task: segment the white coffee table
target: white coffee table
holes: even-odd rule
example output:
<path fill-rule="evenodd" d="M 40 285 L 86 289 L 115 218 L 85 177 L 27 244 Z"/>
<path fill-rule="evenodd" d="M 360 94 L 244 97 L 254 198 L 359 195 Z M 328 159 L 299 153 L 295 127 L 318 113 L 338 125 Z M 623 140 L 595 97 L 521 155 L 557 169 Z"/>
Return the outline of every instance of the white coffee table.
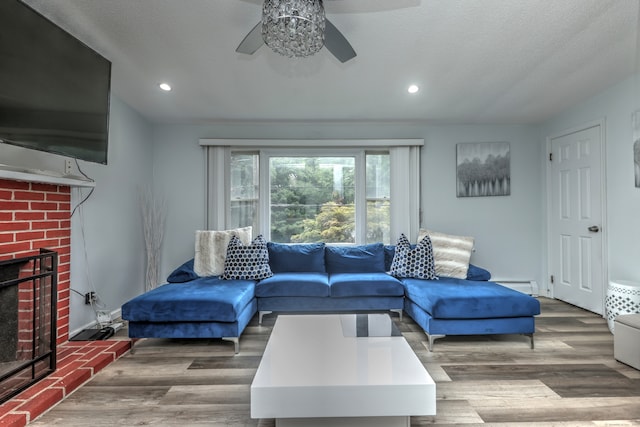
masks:
<path fill-rule="evenodd" d="M 404 338 L 400 334 L 387 314 L 343 315 L 282 315 L 278 316 L 260 364 L 251 386 L 251 417 L 255 419 L 275 418 L 277 427 L 304 426 L 352 426 L 410 426 L 410 416 L 436 415 L 436 385 Z"/>

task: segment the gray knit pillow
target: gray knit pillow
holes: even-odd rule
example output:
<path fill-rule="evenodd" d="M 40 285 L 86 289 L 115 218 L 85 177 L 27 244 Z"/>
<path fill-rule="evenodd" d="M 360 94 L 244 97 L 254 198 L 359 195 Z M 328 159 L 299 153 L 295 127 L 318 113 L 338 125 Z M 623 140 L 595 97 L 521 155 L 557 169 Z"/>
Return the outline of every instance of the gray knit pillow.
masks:
<path fill-rule="evenodd" d="M 233 236 L 228 245 L 225 262 L 224 271 L 221 278 L 225 280 L 259 280 L 274 276 L 269 265 L 269 258 L 266 240 L 260 234 L 248 245 L 243 245 L 238 236 Z"/>

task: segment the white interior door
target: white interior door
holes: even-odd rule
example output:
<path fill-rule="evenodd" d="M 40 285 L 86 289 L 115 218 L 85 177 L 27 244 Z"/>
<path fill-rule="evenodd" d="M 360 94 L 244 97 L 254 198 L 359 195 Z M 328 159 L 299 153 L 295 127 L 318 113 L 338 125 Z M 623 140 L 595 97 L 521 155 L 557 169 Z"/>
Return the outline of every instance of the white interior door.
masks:
<path fill-rule="evenodd" d="M 604 213 L 602 180 L 603 176 L 601 123 L 586 128 L 550 138 L 551 155 L 549 173 L 550 183 L 550 213 L 549 224 L 550 234 L 549 249 L 550 255 L 549 264 L 554 297 L 602 315 L 604 303 L 604 257 L 602 224 Z"/>

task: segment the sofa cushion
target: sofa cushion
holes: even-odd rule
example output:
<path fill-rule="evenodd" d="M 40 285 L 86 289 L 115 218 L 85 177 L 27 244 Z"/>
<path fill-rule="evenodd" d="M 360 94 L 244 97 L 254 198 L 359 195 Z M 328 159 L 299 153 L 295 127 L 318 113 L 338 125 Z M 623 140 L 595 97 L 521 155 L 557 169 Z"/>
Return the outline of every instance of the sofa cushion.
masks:
<path fill-rule="evenodd" d="M 467 280 L 480 281 L 487 281 L 491 279 L 491 273 L 487 270 L 483 268 L 476 266 L 470 263 L 467 273 Z"/>
<path fill-rule="evenodd" d="M 341 273 L 331 274 L 329 277 L 330 293 L 331 297 L 377 296 L 399 296 L 404 294 L 404 288 L 401 281 L 383 272 L 372 272 L 370 273 Z"/>
<path fill-rule="evenodd" d="M 411 277 L 424 279 L 437 280 L 435 270 L 433 252 L 430 239 L 427 235 L 420 241 L 416 247 L 412 248 L 406 236 L 402 233 L 398 240 L 394 256 L 390 270 L 390 274 L 396 277 Z"/>
<path fill-rule="evenodd" d="M 194 259 L 191 259 L 180 266 L 173 271 L 167 278 L 167 282 L 172 283 L 181 283 L 197 279 L 199 276 L 195 273 L 194 268 Z"/>
<path fill-rule="evenodd" d="M 433 248 L 436 270 L 436 274 L 441 277 L 452 277 L 462 279 L 467 278 L 467 272 L 474 243 L 474 238 L 472 237 L 451 235 L 424 229 L 420 229 L 417 241 L 421 241 L 424 236 L 428 235 L 431 240 Z"/>
<path fill-rule="evenodd" d="M 384 253 L 385 271 L 390 271 L 392 262 L 395 254 L 395 249 L 396 249 L 395 245 L 384 245 Z"/>
<path fill-rule="evenodd" d="M 376 243 L 375 244 L 348 246 L 326 246 L 325 251 L 325 263 L 327 272 L 331 274 L 342 273 L 377 272 L 385 272 L 384 253 L 384 247 L 382 243 Z"/>
<path fill-rule="evenodd" d="M 238 237 L 243 244 L 249 244 L 252 237 L 252 226 L 229 230 L 197 230 L 195 237 L 195 247 L 194 270 L 198 276 L 218 276 L 223 274 L 227 249 L 232 236 Z"/>
<path fill-rule="evenodd" d="M 256 297 L 275 297 L 298 296 L 306 296 L 329 297 L 329 283 L 327 273 L 309 272 L 286 272 L 284 273 L 276 273 L 271 277 L 261 280 L 256 286 Z"/>
<path fill-rule="evenodd" d="M 540 314 L 540 306 L 539 301 L 530 296 L 489 281 L 474 281 L 451 278 L 441 278 L 437 281 L 411 278 L 402 279 L 405 289 L 405 296 L 428 313 L 434 318 L 443 319 L 473 319 L 530 316 Z"/>
<path fill-rule="evenodd" d="M 269 242 L 267 246 L 269 253 L 269 263 L 273 273 L 294 272 L 310 272 L 325 273 L 325 243 L 297 244 L 285 244 Z"/>
<path fill-rule="evenodd" d="M 258 235 L 249 245 L 243 245 L 238 236 L 232 236 L 228 246 L 224 270 L 221 278 L 225 280 L 258 280 L 273 276 L 269 263 L 269 257 L 267 248 L 267 244 L 262 235 Z"/>
<path fill-rule="evenodd" d="M 122 306 L 122 317 L 128 321 L 149 322 L 192 322 L 205 321 L 234 322 L 242 311 L 255 297 L 255 281 L 225 281 L 215 277 L 207 277 L 184 283 L 176 283 L 166 284 L 145 293 L 129 301 Z"/>

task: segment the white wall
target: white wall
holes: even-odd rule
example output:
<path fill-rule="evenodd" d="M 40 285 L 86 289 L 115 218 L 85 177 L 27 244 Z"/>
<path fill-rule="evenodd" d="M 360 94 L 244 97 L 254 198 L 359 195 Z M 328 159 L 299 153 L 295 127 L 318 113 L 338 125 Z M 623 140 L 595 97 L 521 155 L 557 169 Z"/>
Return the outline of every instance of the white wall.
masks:
<path fill-rule="evenodd" d="M 426 148 L 423 153 L 422 168 L 423 172 L 422 181 L 423 226 L 450 233 L 475 236 L 475 251 L 471 261 L 490 270 L 496 279 L 522 279 L 539 281 L 542 273 L 541 254 L 539 249 L 541 244 L 541 226 L 540 205 L 543 195 L 540 180 L 539 158 L 543 153 L 537 143 L 535 128 L 526 126 L 428 126 L 425 131 Z M 456 144 L 462 142 L 493 142 L 510 142 L 511 170 L 511 196 L 457 198 L 455 169 L 456 159 Z"/>
<path fill-rule="evenodd" d="M 546 147 L 546 138 L 595 120 L 605 119 L 606 199 L 607 221 L 604 225 L 608 231 L 608 273 L 610 279 L 640 281 L 640 189 L 634 187 L 634 170 L 631 116 L 633 111 L 640 109 L 640 97 L 638 93 L 639 76 L 625 81 L 572 108 L 540 126 L 540 144 Z"/>
<path fill-rule="evenodd" d="M 534 126 L 478 126 L 436 125 L 401 123 L 341 123 L 235 123 L 192 126 L 159 125 L 155 127 L 154 150 L 155 185 L 169 201 L 161 276 L 166 277 L 172 269 L 194 255 L 194 232 L 205 225 L 205 190 L 204 151 L 198 144 L 199 138 L 284 138 L 307 139 L 342 138 L 424 138 L 421 181 L 422 193 L 423 226 L 446 232 L 475 236 L 476 250 L 471 261 L 490 269 L 497 278 L 541 280 L 541 223 L 540 206 L 542 195 L 539 159 L 542 153 Z M 511 143 L 512 195 L 503 197 L 456 198 L 455 167 L 456 163 L 455 144 L 461 142 L 478 142 L 506 141 Z"/>
<path fill-rule="evenodd" d="M 139 189 L 151 186 L 153 174 L 152 153 L 153 149 L 151 124 L 118 98 L 112 96 L 111 103 L 108 165 L 80 162 L 80 166 L 85 173 L 96 181 L 95 191 L 81 208 L 84 220 L 84 237 L 82 233 L 82 222 L 78 210 L 72 218 L 72 230 L 71 287 L 83 294 L 95 288 L 106 311 L 118 310 L 123 303 L 144 291 L 144 275 L 146 258 L 142 228 L 140 205 L 138 201 Z M 94 311 L 85 304 L 82 296 L 71 292 L 70 333 L 80 329 L 95 320 Z M 83 188 L 81 196 L 76 189 L 72 193 L 72 206 L 75 206 L 89 191 Z"/>

